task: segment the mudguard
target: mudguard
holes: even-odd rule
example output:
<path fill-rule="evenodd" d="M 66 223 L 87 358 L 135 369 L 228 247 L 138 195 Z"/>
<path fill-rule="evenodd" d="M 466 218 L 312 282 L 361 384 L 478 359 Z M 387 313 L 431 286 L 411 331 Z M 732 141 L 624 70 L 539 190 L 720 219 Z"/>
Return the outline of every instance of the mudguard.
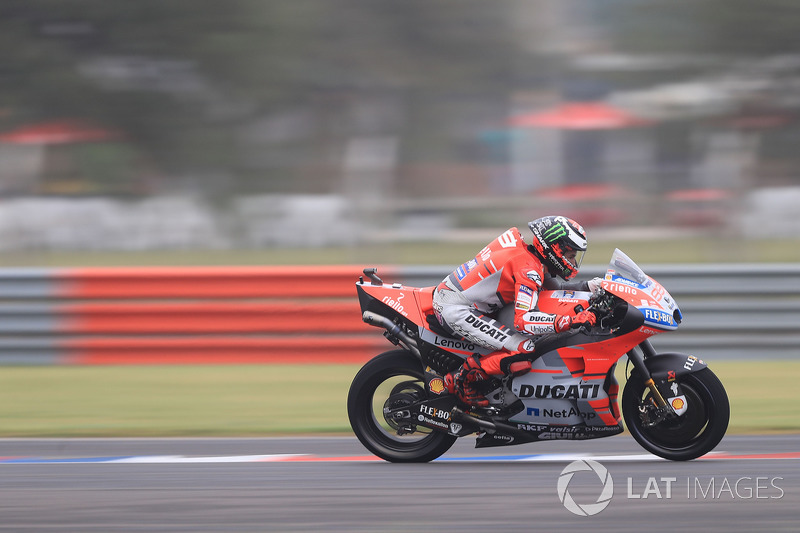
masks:
<path fill-rule="evenodd" d="M 644 363 L 655 382 L 671 381 L 683 375 L 689 374 L 707 368 L 707 364 L 702 360 L 695 356 L 681 353 L 662 353 L 644 359 Z"/>

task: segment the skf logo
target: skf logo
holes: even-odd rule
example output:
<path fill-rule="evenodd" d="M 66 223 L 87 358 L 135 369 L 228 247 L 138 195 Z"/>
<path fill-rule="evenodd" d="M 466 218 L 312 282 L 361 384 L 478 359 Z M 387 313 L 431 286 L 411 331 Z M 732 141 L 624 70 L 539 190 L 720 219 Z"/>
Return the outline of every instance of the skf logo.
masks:
<path fill-rule="evenodd" d="M 445 386 L 443 380 L 440 378 L 435 378 L 429 382 L 429 390 L 437 395 L 442 394 L 445 390 Z"/>

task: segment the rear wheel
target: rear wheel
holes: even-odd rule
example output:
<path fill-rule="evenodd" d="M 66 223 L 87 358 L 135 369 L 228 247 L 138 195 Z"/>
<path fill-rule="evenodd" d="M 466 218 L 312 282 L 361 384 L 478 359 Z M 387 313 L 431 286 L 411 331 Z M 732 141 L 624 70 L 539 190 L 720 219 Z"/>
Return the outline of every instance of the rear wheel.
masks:
<path fill-rule="evenodd" d="M 713 450 L 723 437 L 727 429 L 730 415 L 729 401 L 723 385 L 710 369 L 705 368 L 697 372 L 681 376 L 679 383 L 688 404 L 687 412 L 675 418 L 668 418 L 651 426 L 646 425 L 640 414 L 640 408 L 647 408 L 653 404 L 651 392 L 636 371 L 632 373 L 625 386 L 622 399 L 622 409 L 625 422 L 634 439 L 644 448 L 654 454 L 670 460 L 692 460 Z"/>
<path fill-rule="evenodd" d="M 352 429 L 362 444 L 375 455 L 391 462 L 428 462 L 442 455 L 453 445 L 457 437 L 441 432 L 405 423 L 401 424 L 383 414 L 386 410 L 403 407 L 427 398 L 420 360 L 404 350 L 393 350 L 377 356 L 364 365 L 352 382 L 348 397 L 348 415 Z"/>

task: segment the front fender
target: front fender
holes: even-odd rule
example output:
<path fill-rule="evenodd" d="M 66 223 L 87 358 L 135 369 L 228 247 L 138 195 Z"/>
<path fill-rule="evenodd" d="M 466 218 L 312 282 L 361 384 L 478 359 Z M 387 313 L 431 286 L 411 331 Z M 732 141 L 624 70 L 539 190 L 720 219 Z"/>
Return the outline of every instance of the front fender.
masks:
<path fill-rule="evenodd" d="M 644 363 L 655 382 L 671 381 L 683 375 L 689 374 L 707 368 L 707 364 L 702 360 L 695 356 L 681 353 L 661 353 L 644 359 Z"/>

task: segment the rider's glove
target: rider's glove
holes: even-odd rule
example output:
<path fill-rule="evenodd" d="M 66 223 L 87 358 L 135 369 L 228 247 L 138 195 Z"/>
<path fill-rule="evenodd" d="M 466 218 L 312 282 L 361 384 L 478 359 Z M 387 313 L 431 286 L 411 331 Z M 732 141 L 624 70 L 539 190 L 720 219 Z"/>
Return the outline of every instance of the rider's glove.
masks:
<path fill-rule="evenodd" d="M 587 282 L 589 291 L 591 292 L 593 296 L 597 296 L 602 289 L 602 278 L 596 277 Z"/>
<path fill-rule="evenodd" d="M 571 315 L 561 315 L 556 317 L 555 324 L 555 331 L 558 333 L 568 330 L 568 329 L 578 327 L 583 325 L 592 326 L 596 323 L 596 317 L 594 313 L 588 310 L 584 310 L 573 316 Z"/>
<path fill-rule="evenodd" d="M 580 312 L 574 317 L 572 319 L 571 327 L 576 327 L 584 325 L 587 326 L 592 326 L 596 324 L 597 318 L 593 311 L 585 310 Z"/>
<path fill-rule="evenodd" d="M 571 327 L 573 317 L 569 315 L 557 315 L 554 324 L 556 334 L 567 330 Z"/>

